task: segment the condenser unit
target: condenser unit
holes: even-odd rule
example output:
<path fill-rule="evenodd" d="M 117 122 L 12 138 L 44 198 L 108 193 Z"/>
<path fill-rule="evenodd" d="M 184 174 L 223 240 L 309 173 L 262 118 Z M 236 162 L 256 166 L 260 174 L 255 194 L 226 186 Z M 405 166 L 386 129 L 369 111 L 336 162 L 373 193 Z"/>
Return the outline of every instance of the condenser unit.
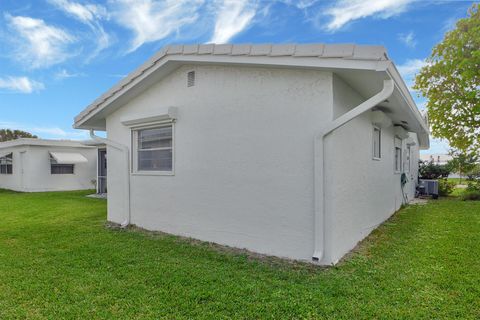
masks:
<path fill-rule="evenodd" d="M 419 188 L 423 194 L 433 196 L 431 197 L 435 199 L 438 198 L 438 180 L 422 179 L 420 179 L 419 184 Z"/>

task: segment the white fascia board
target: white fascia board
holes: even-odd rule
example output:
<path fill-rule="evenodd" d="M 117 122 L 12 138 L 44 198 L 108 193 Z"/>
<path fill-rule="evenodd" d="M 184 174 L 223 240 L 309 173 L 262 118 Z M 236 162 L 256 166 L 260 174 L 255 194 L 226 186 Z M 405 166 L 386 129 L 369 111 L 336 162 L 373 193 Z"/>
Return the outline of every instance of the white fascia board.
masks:
<path fill-rule="evenodd" d="M 88 148 L 88 146 L 82 145 L 81 141 L 67 140 L 53 140 L 45 139 L 23 138 L 19 138 L 21 139 L 12 140 L 4 142 L 0 142 L 0 149 L 21 146 L 56 146 L 63 147 L 84 148 Z"/>
<path fill-rule="evenodd" d="M 420 125 L 424 132 L 418 132 L 424 135 L 422 143 L 420 143 L 421 147 L 428 148 L 429 142 L 429 128 L 417 107 L 411 95 L 409 90 L 400 74 L 393 63 L 389 63 L 387 70 L 387 72 L 391 78 L 395 81 L 396 86 L 403 99 L 408 107 L 410 112 L 414 117 Z"/>

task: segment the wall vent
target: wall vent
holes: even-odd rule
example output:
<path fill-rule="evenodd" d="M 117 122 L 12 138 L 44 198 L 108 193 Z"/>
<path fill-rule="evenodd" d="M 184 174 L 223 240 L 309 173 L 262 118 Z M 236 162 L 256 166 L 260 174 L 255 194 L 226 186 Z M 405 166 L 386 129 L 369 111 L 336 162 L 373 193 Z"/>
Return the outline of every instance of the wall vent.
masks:
<path fill-rule="evenodd" d="M 195 71 L 191 71 L 187 73 L 187 87 L 191 87 L 195 85 Z"/>

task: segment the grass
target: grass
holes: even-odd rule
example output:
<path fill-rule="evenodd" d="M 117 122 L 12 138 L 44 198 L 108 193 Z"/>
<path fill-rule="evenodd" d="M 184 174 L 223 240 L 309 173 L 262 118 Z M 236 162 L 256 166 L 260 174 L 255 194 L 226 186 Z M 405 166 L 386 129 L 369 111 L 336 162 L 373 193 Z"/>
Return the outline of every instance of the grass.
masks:
<path fill-rule="evenodd" d="M 480 203 L 447 199 L 430 202 L 426 205 L 409 206 L 402 210 L 378 229 L 345 261 L 336 267 L 321 268 L 299 263 L 288 263 L 273 259 L 252 259 L 248 255 L 220 252 L 206 243 L 194 244 L 173 236 L 158 235 L 130 230 L 124 231 L 105 228 L 106 201 L 86 198 L 84 192 L 44 193 L 31 194 L 0 192 L 0 319 L 148 319 L 303 318 L 383 319 L 416 318 L 451 318 L 480 319 Z"/>
<path fill-rule="evenodd" d="M 455 182 L 457 184 L 466 184 L 468 181 L 466 177 L 462 177 L 464 178 L 447 178 L 448 181 Z"/>

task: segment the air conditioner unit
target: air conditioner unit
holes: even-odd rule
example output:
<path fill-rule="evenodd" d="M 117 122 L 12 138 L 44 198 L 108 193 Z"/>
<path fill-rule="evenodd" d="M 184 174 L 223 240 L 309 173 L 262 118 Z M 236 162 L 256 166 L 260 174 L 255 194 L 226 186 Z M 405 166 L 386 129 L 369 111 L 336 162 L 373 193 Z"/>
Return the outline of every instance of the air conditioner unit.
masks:
<path fill-rule="evenodd" d="M 432 196 L 432 198 L 437 199 L 438 197 L 438 180 L 420 179 L 419 182 L 419 188 L 423 194 Z"/>

